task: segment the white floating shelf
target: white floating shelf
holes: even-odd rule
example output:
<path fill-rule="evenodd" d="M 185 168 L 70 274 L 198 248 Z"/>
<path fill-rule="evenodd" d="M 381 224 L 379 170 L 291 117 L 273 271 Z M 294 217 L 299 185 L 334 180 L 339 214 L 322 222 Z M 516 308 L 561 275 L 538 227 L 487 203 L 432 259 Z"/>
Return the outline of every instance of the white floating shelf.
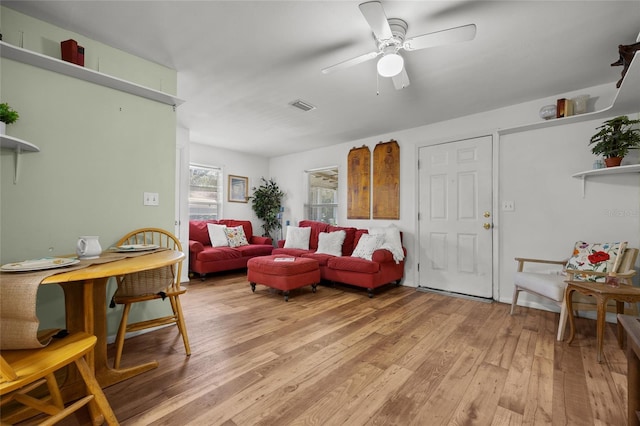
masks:
<path fill-rule="evenodd" d="M 12 149 L 19 149 L 22 151 L 35 152 L 39 152 L 40 150 L 38 147 L 26 141 L 8 135 L 0 134 L 0 142 L 1 148 Z"/>
<path fill-rule="evenodd" d="M 49 56 L 28 50 L 0 41 L 0 56 L 6 58 L 72 77 L 131 94 L 177 107 L 185 101 L 170 94 L 143 86 L 115 77 L 111 76 Z"/>
<path fill-rule="evenodd" d="M 633 165 L 629 165 L 614 167 L 610 167 L 585 171 L 577 173 L 572 175 L 572 177 L 579 178 L 591 176 L 606 175 L 612 174 L 631 173 L 640 173 L 640 164 L 635 164 Z"/>
<path fill-rule="evenodd" d="M 614 167 L 610 167 L 590 170 L 577 173 L 572 175 L 572 177 L 582 179 L 582 196 L 584 199 L 585 193 L 585 188 L 587 176 L 588 177 L 619 174 L 628 173 L 640 173 L 640 164 L 635 164 L 633 165 L 620 166 Z"/>
<path fill-rule="evenodd" d="M 624 79 L 620 87 L 617 91 L 612 104 L 600 110 L 571 116 L 562 118 L 552 119 L 506 128 L 498 129 L 497 134 L 502 135 L 511 134 L 520 132 L 581 122 L 604 117 L 623 115 L 640 112 L 640 70 L 640 55 L 635 55 L 628 69 Z"/>
<path fill-rule="evenodd" d="M 8 135 L 0 134 L 0 147 L 4 149 L 11 149 L 15 151 L 14 156 L 15 169 L 14 174 L 14 184 L 16 184 L 18 180 L 19 173 L 20 167 L 20 156 L 22 152 L 38 152 L 41 150 L 36 146 L 23 140 Z"/>

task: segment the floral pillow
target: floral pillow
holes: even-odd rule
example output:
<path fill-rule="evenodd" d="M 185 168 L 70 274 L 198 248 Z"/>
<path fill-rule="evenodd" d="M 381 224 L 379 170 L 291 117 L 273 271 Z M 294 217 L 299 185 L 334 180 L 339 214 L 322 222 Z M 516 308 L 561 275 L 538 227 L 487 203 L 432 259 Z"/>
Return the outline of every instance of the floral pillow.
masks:
<path fill-rule="evenodd" d="M 230 247 L 237 247 L 249 245 L 244 232 L 242 225 L 235 227 L 227 227 L 226 229 L 227 239 Z"/>
<path fill-rule="evenodd" d="M 620 242 L 606 243 L 587 243 L 579 240 L 575 245 L 573 255 L 568 261 L 565 268 L 566 270 L 589 271 L 600 272 L 604 273 L 609 272 L 616 272 L 611 270 L 620 250 Z M 577 275 L 574 277 L 579 280 L 604 282 L 606 277 L 597 277 L 586 275 Z"/>

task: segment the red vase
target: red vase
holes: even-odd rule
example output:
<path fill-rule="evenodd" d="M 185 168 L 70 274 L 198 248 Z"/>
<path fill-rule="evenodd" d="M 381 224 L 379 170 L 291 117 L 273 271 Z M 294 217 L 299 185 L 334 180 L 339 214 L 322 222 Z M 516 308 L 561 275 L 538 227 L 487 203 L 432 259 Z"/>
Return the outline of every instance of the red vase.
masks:
<path fill-rule="evenodd" d="M 621 162 L 623 158 L 621 157 L 611 157 L 609 158 L 605 158 L 604 160 L 606 167 L 613 167 L 620 166 Z"/>

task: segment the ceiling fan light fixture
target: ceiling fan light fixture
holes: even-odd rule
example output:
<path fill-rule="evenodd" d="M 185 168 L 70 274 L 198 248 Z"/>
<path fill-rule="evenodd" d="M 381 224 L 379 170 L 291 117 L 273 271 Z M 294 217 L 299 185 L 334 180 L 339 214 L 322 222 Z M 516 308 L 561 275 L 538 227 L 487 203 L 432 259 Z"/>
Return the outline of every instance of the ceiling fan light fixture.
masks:
<path fill-rule="evenodd" d="M 399 54 L 395 53 L 389 53 L 383 55 L 380 59 L 377 64 L 377 70 L 380 76 L 385 77 L 393 77 L 397 75 L 402 71 L 404 64 L 404 59 Z"/>

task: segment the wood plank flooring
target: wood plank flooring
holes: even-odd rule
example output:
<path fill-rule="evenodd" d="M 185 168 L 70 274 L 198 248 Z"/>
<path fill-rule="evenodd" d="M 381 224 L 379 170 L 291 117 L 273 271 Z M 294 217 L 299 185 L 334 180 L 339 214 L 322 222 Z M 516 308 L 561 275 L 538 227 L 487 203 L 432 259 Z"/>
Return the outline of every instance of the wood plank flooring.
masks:
<path fill-rule="evenodd" d="M 122 425 L 555 425 L 626 425 L 626 357 L 615 341 L 615 325 L 607 324 L 603 364 L 596 363 L 595 320 L 577 319 L 578 334 L 571 346 L 555 340 L 558 314 L 521 307 L 510 317 L 508 304 L 489 304 L 423 292 L 407 287 L 390 286 L 379 291 L 370 300 L 365 291 L 344 286 L 320 286 L 314 295 L 309 287 L 294 291 L 287 303 L 279 293 L 259 284 L 253 294 L 243 272 L 192 280 L 183 302 L 192 351 L 191 357 L 185 357 L 182 342 L 174 326 L 126 340 L 122 367 L 157 358 L 160 368 L 104 390 Z"/>

